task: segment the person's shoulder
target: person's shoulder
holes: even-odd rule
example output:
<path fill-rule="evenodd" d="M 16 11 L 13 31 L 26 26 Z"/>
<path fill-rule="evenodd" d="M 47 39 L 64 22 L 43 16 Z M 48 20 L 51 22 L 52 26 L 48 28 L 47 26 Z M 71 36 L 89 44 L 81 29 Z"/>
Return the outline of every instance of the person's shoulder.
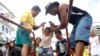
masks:
<path fill-rule="evenodd" d="M 59 8 L 60 9 L 69 7 L 68 6 L 68 5 L 64 3 L 60 5 Z"/>
<path fill-rule="evenodd" d="M 66 10 L 68 10 L 68 5 L 66 4 L 61 4 L 59 7 L 59 11 L 62 12 Z"/>

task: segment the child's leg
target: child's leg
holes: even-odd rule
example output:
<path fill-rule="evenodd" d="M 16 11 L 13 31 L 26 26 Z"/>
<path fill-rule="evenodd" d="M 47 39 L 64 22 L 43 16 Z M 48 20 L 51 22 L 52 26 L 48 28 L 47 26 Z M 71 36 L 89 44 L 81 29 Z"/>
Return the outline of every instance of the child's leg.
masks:
<path fill-rule="evenodd" d="M 29 45 L 27 44 L 23 44 L 23 47 L 21 52 L 22 56 L 28 56 L 29 54 L 28 50 L 29 52 Z"/>

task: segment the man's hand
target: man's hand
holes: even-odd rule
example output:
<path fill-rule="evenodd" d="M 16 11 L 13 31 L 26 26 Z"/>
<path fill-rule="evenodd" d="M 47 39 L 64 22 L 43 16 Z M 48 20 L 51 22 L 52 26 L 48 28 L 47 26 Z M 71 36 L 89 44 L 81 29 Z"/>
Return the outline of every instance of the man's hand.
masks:
<path fill-rule="evenodd" d="M 50 20 L 49 22 L 50 26 L 54 26 L 54 22 L 53 24 Z"/>
<path fill-rule="evenodd" d="M 55 24 L 50 21 L 49 21 L 51 29 L 53 32 L 58 30 L 59 28 L 59 27 L 55 25 Z"/>
<path fill-rule="evenodd" d="M 40 28 L 40 27 L 45 25 L 45 22 L 42 23 L 38 26 L 33 27 L 34 30 L 36 30 Z"/>

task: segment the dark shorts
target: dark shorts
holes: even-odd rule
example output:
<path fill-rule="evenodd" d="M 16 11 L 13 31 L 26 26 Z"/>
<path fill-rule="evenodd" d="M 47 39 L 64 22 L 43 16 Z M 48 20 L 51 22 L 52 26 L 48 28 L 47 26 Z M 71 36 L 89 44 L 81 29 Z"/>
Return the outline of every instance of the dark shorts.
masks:
<path fill-rule="evenodd" d="M 92 17 L 90 15 L 82 17 L 80 21 L 74 25 L 73 29 L 70 36 L 71 48 L 75 48 L 75 42 L 80 41 L 84 42 L 86 46 L 87 45 L 88 45 L 89 42 L 90 32 L 92 24 Z"/>
<path fill-rule="evenodd" d="M 21 47 L 22 46 L 24 45 L 22 44 L 26 44 L 30 45 L 31 44 L 30 35 L 28 32 L 21 28 L 18 28 L 18 29 L 16 33 L 16 45 Z"/>

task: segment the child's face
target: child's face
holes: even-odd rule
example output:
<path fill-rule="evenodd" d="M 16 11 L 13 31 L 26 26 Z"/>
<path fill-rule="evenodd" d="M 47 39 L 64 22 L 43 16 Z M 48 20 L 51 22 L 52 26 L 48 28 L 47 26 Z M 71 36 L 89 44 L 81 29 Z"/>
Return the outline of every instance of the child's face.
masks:
<path fill-rule="evenodd" d="M 14 43 L 11 42 L 10 45 L 12 47 L 14 47 Z"/>
<path fill-rule="evenodd" d="M 58 33 L 55 34 L 55 35 L 58 40 L 60 40 L 61 39 L 61 35 Z"/>
<path fill-rule="evenodd" d="M 39 38 L 36 39 L 36 44 L 39 44 L 41 41 L 41 39 Z"/>
<path fill-rule="evenodd" d="M 49 36 L 50 34 L 50 33 L 46 28 L 44 31 L 45 36 Z"/>

